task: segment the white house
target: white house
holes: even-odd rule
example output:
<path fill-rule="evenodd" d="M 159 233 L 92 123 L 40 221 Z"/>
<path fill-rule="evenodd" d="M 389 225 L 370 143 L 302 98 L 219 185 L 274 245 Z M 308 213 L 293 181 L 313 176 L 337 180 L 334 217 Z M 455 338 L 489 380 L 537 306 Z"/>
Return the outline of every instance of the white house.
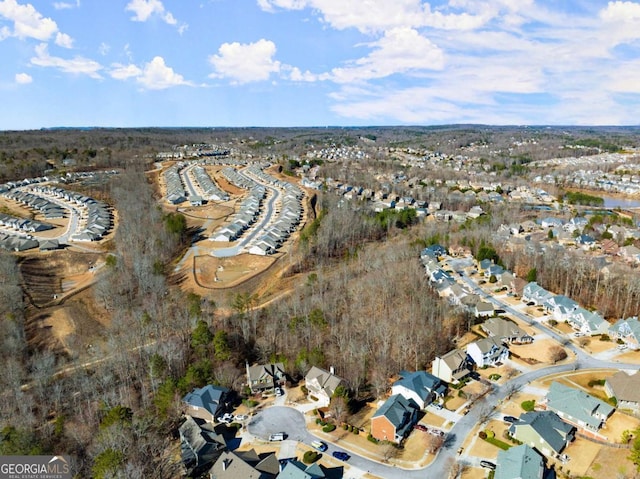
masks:
<path fill-rule="evenodd" d="M 475 363 L 479 368 L 487 366 L 495 366 L 500 364 L 507 360 L 509 356 L 509 349 L 501 343 L 500 340 L 491 337 L 487 337 L 471 343 L 467 345 L 466 351 L 468 355 Z"/>

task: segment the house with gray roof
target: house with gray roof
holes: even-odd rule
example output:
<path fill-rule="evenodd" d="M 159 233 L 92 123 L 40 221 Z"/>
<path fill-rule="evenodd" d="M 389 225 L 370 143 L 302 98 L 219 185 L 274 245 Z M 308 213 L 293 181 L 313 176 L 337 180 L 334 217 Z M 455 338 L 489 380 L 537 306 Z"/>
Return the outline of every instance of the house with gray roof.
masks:
<path fill-rule="evenodd" d="M 305 385 L 308 391 L 308 395 L 309 399 L 316 401 L 322 406 L 328 406 L 331 398 L 339 386 L 344 384 L 344 380 L 334 374 L 332 367 L 330 372 L 315 366 L 313 366 L 308 372 L 305 377 Z"/>
<path fill-rule="evenodd" d="M 184 396 L 183 401 L 186 407 L 186 413 L 194 417 L 199 418 L 211 423 L 215 422 L 215 418 L 227 407 L 229 400 L 230 390 L 224 387 L 211 385 L 208 385 L 202 388 L 197 388 Z"/>
<path fill-rule="evenodd" d="M 209 473 L 209 479 L 271 479 L 275 478 L 279 471 L 279 463 L 274 453 L 270 453 L 262 460 L 254 450 L 244 452 L 237 452 L 225 451 L 221 454 L 213 465 Z M 271 466 L 268 471 L 263 470 L 268 463 Z M 273 467 L 274 460 L 276 465 L 275 474 Z"/>
<path fill-rule="evenodd" d="M 412 399 L 407 399 L 400 394 L 396 394 L 387 399 L 378 409 L 371 418 L 371 435 L 378 440 L 387 440 L 400 444 L 408 435 L 417 421 L 417 415 L 420 409 L 419 405 Z"/>
<path fill-rule="evenodd" d="M 572 312 L 579 308 L 579 304 L 573 300 L 563 295 L 555 295 L 547 299 L 543 304 L 543 306 L 548 313 L 552 314 L 555 320 L 559 321 L 563 321 L 567 320 Z"/>
<path fill-rule="evenodd" d="M 528 445 L 524 444 L 504 450 L 499 450 L 497 458 L 494 479 L 555 479 L 555 474 L 551 471 L 546 471 L 543 457 L 536 451 Z"/>
<path fill-rule="evenodd" d="M 498 339 L 487 337 L 468 344 L 466 350 L 468 356 L 474 361 L 478 368 L 481 368 L 487 366 L 495 366 L 500 364 L 507 360 L 509 356 L 509 349 Z"/>
<path fill-rule="evenodd" d="M 517 440 L 534 448 L 539 452 L 548 457 L 552 457 L 560 453 L 575 437 L 575 427 L 563 421 L 554 411 L 532 411 L 521 415 L 519 419 L 510 426 L 509 430 L 509 434 Z"/>
<path fill-rule="evenodd" d="M 480 328 L 490 337 L 496 338 L 503 342 L 511 344 L 527 344 L 533 342 L 533 337 L 528 334 L 514 322 L 503 318 L 494 317 L 496 318 L 490 318 L 480 325 Z"/>
<path fill-rule="evenodd" d="M 596 432 L 602 427 L 607 419 L 614 411 L 614 407 L 592 396 L 581 390 L 569 387 L 555 381 L 552 382 L 547 395 L 543 403 L 547 409 L 556 412 L 561 419 L 578 427 L 589 431 Z"/>
<path fill-rule="evenodd" d="M 463 351 L 458 349 L 454 349 L 443 355 L 436 356 L 432 363 L 432 374 L 446 382 L 451 383 L 457 383 L 463 378 L 470 374 L 472 367 L 468 355 Z"/>
<path fill-rule="evenodd" d="M 620 371 L 607 379 L 604 386 L 604 390 L 609 398 L 616 398 L 618 408 L 631 410 L 636 413 L 640 413 L 640 373 L 634 371 L 632 375 L 624 371 Z"/>
<path fill-rule="evenodd" d="M 549 299 L 554 295 L 548 291 L 540 286 L 535 282 L 530 282 L 524 287 L 522 295 L 522 301 L 527 303 L 532 302 L 537 305 L 542 305 Z"/>
<path fill-rule="evenodd" d="M 484 301 L 478 301 L 475 305 L 474 310 L 474 314 L 476 318 L 493 316 L 495 309 L 493 303 L 488 302 Z"/>
<path fill-rule="evenodd" d="M 609 328 L 609 336 L 614 339 L 619 339 L 625 342 L 631 349 L 640 349 L 640 322 L 637 317 L 631 317 L 623 320 L 622 318 Z"/>
<path fill-rule="evenodd" d="M 308 465 L 296 460 L 288 461 L 278 476 L 278 479 L 325 479 L 329 477 L 327 473 L 327 468 L 317 463 Z M 331 477 L 341 477 L 332 475 Z"/>
<path fill-rule="evenodd" d="M 608 333 L 610 324 L 598 314 L 587 310 L 581 307 L 580 306 L 568 315 L 567 320 L 572 327 L 574 329 L 587 335 L 602 334 Z"/>
<path fill-rule="evenodd" d="M 286 380 L 286 376 L 283 363 L 279 361 L 278 363 L 264 364 L 250 366 L 246 363 L 247 384 L 253 394 L 265 391 L 272 391 L 276 386 L 283 385 Z"/>
<path fill-rule="evenodd" d="M 414 400 L 419 407 L 423 409 L 434 401 L 442 398 L 446 395 L 447 389 L 447 385 L 439 378 L 425 371 L 421 371 L 411 372 L 403 371 L 399 374 L 401 378 L 392 385 L 392 395 L 401 394 L 404 398 Z"/>
<path fill-rule="evenodd" d="M 223 437 L 218 434 L 203 421 L 195 419 L 187 414 L 186 420 L 179 428 L 179 432 L 181 444 L 181 459 L 187 475 L 194 477 L 198 477 L 207 470 L 226 448 L 226 443 Z"/>

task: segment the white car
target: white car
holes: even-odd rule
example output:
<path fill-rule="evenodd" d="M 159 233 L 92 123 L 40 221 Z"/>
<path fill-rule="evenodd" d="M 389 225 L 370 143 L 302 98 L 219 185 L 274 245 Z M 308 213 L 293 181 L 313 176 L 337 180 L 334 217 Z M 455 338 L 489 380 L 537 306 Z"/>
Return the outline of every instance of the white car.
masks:
<path fill-rule="evenodd" d="M 225 413 L 224 415 L 217 418 L 218 422 L 229 424 L 233 421 L 234 417 L 233 415 L 229 413 Z"/>
<path fill-rule="evenodd" d="M 234 420 L 239 422 L 244 421 L 248 419 L 248 415 L 240 414 L 234 416 Z"/>

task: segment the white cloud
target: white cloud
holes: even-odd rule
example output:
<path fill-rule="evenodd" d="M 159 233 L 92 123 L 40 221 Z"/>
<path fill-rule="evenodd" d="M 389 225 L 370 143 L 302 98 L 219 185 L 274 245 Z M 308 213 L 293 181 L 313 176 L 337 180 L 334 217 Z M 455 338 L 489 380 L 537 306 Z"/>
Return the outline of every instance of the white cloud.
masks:
<path fill-rule="evenodd" d="M 628 1 L 610 1 L 605 9 L 600 12 L 600 17 L 607 22 L 635 22 L 640 21 L 640 3 Z"/>
<path fill-rule="evenodd" d="M 386 32 L 381 39 L 368 45 L 375 48 L 368 56 L 355 61 L 353 66 L 333 69 L 331 77 L 335 82 L 342 83 L 386 77 L 397 73 L 408 73 L 423 70 L 441 70 L 444 66 L 444 55 L 442 50 L 428 39 L 420 35 L 416 30 L 409 28 L 397 28 Z"/>
<path fill-rule="evenodd" d="M 111 64 L 111 69 L 109 73 L 112 78 L 120 80 L 125 80 L 129 78 L 135 77 L 139 77 L 143 72 L 138 66 L 131 64 L 127 65 L 123 65 L 118 63 Z"/>
<path fill-rule="evenodd" d="M 76 2 L 74 3 L 62 2 L 54 2 L 53 6 L 56 10 L 60 10 L 78 8 L 80 7 L 80 0 L 76 0 Z"/>
<path fill-rule="evenodd" d="M 209 76 L 213 78 L 228 78 L 238 84 L 268 80 L 272 73 L 279 73 L 281 69 L 281 63 L 273 58 L 276 52 L 276 46 L 272 41 L 261 39 L 257 42 L 248 44 L 232 43 L 225 43 L 220 46 L 218 54 L 209 56 L 209 61 L 216 71 Z"/>
<path fill-rule="evenodd" d="M 603 22 L 601 36 L 603 43 L 611 47 L 613 47 L 619 44 L 640 39 L 640 3 L 628 1 L 617 1 L 613 2 L 609 2 L 606 8 L 600 11 L 600 18 Z"/>
<path fill-rule="evenodd" d="M 137 80 L 144 88 L 154 90 L 159 90 L 182 85 L 187 85 L 192 86 L 192 84 L 184 79 L 182 75 L 175 73 L 173 69 L 167 66 L 163 58 L 157 55 L 153 60 L 145 65 L 141 74 L 137 76 Z"/>
<path fill-rule="evenodd" d="M 32 83 L 33 79 L 31 76 L 25 73 L 19 73 L 15 75 L 15 82 L 18 84 L 27 84 Z"/>
<path fill-rule="evenodd" d="M 323 21 L 337 29 L 355 28 L 363 32 L 378 32 L 400 27 L 411 27 L 415 28 L 428 26 L 441 29 L 449 29 L 462 30 L 477 28 L 485 24 L 495 13 L 495 9 L 476 15 L 466 12 L 459 13 L 455 12 L 444 13 L 440 10 L 432 11 L 429 3 L 424 3 L 420 0 L 365 0 L 357 1 L 331 0 L 258 0 L 257 5 L 265 11 L 273 12 L 277 8 L 296 10 L 311 8 L 321 16 Z"/>
<path fill-rule="evenodd" d="M 56 33 L 55 44 L 64 48 L 72 48 L 74 40 L 68 35 L 60 32 Z"/>
<path fill-rule="evenodd" d="M 57 23 L 50 18 L 43 17 L 31 4 L 20 5 L 16 0 L 4 0 L 0 2 L 0 16 L 8 20 L 13 22 L 13 32 L 4 26 L 1 37 L 14 36 L 20 39 L 29 38 L 33 38 L 42 41 L 49 40 L 58 30 Z"/>
<path fill-rule="evenodd" d="M 31 58 L 31 64 L 44 67 L 50 67 L 55 68 L 66 73 L 79 74 L 86 75 L 92 78 L 98 79 L 102 78 L 98 72 L 102 70 L 102 66 L 98 63 L 92 60 L 77 56 L 71 59 L 65 59 L 58 57 L 51 56 L 48 51 L 46 43 L 42 43 L 35 47 L 36 56 Z"/>
<path fill-rule="evenodd" d="M 134 16 L 130 20 L 141 22 L 145 22 L 154 15 L 158 16 L 166 23 L 170 25 L 177 25 L 178 22 L 171 12 L 166 11 L 162 1 L 158 0 L 132 0 L 125 6 L 125 11 L 130 11 L 134 13 Z M 180 34 L 188 25 L 184 24 L 179 27 Z"/>

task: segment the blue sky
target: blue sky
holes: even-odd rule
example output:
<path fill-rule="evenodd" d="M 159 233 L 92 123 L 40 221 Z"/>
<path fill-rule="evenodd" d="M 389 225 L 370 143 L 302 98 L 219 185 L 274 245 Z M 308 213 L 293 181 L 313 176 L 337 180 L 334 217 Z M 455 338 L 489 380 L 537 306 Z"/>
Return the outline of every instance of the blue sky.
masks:
<path fill-rule="evenodd" d="M 523 124 L 640 125 L 640 2 L 588 0 L 454 0 L 429 2 L 418 0 L 56 0 L 0 0 L 0 130 L 63 126 L 290 126 L 436 124 L 458 123 Z"/>

